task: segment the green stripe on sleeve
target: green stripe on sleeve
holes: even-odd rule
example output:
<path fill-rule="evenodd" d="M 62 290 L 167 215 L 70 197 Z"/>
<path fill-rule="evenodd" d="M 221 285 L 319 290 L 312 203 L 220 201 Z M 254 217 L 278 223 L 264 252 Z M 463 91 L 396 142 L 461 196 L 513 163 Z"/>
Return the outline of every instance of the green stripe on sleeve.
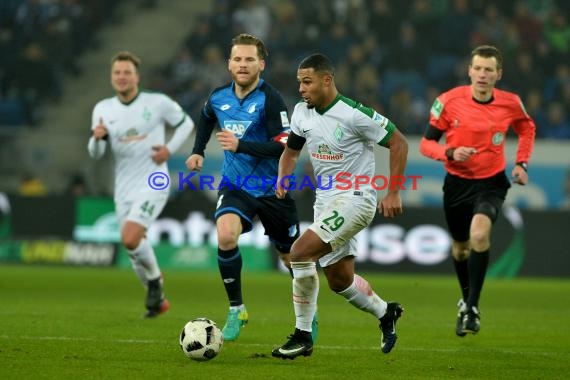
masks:
<path fill-rule="evenodd" d="M 175 128 L 179 126 L 184 122 L 186 118 L 186 114 L 184 112 L 182 119 L 177 124 L 172 127 Z"/>
<path fill-rule="evenodd" d="M 395 124 L 394 124 L 390 121 L 388 121 L 388 123 L 385 129 L 387 132 L 386 136 L 380 141 L 376 144 L 386 147 L 388 146 L 387 144 L 388 142 L 391 138 L 396 128 Z"/>

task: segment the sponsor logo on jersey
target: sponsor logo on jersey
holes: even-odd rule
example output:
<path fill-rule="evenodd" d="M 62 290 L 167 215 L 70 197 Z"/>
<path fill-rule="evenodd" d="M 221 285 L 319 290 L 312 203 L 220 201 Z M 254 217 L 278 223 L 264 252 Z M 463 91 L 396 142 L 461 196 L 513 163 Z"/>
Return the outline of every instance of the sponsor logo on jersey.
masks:
<path fill-rule="evenodd" d="M 334 132 L 334 136 L 337 141 L 340 142 L 343 136 L 342 125 L 338 123 L 337 122 L 337 126 Z"/>
<path fill-rule="evenodd" d="M 443 105 L 440 100 L 436 98 L 436 99 L 433 104 L 430 111 L 431 115 L 436 119 L 440 119 L 439 118 L 443 109 Z"/>
<path fill-rule="evenodd" d="M 320 144 L 318 148 L 318 153 L 330 154 L 332 153 L 330 148 L 329 146 L 325 144 Z"/>
<path fill-rule="evenodd" d="M 145 121 L 149 121 L 149 120 L 151 117 L 151 112 L 145 105 L 142 116 Z"/>
<path fill-rule="evenodd" d="M 119 137 L 118 141 L 122 143 L 126 143 L 134 141 L 139 141 L 145 139 L 147 136 L 147 134 L 139 134 L 138 130 L 136 128 L 132 127 L 131 127 L 123 135 Z"/>
<path fill-rule="evenodd" d="M 225 123 L 223 128 L 232 132 L 236 137 L 241 138 L 244 134 L 250 125 L 251 125 L 252 121 L 241 121 L 231 120 L 227 120 L 223 122 Z"/>
<path fill-rule="evenodd" d="M 372 120 L 376 122 L 383 128 L 385 128 L 388 123 L 388 119 L 381 115 L 375 111 L 374 112 L 372 116 Z"/>
<path fill-rule="evenodd" d="M 315 159 L 322 161 L 339 161 L 343 160 L 345 154 L 341 153 L 335 153 L 331 151 L 330 147 L 326 144 L 321 144 L 318 148 L 317 152 L 311 152 L 311 156 Z"/>
<path fill-rule="evenodd" d="M 499 145 L 503 142 L 504 138 L 504 134 L 501 132 L 496 132 L 492 137 L 492 143 L 495 145 Z"/>
<path fill-rule="evenodd" d="M 289 128 L 290 126 L 290 125 L 287 113 L 286 111 L 281 111 L 280 114 L 281 119 L 281 123 L 284 128 Z"/>
<path fill-rule="evenodd" d="M 288 233 L 289 237 L 293 237 L 297 235 L 297 226 L 295 225 L 291 225 L 288 230 Z"/>

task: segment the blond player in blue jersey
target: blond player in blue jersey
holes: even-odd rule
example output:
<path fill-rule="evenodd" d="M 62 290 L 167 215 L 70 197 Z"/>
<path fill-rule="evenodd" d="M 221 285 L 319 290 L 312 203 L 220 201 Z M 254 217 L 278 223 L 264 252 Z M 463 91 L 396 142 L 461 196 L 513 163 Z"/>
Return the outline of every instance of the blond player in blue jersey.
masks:
<path fill-rule="evenodd" d="M 187 160 L 188 170 L 201 170 L 204 159 L 204 151 L 214 129 L 219 126 L 220 131 L 216 133 L 220 148 L 224 151 L 222 174 L 227 180 L 220 188 L 215 213 L 218 244 L 218 266 L 229 303 L 228 315 L 222 330 L 224 341 L 236 341 L 249 318 L 242 291 L 242 255 L 239 245 L 240 236 L 252 229 L 254 220 L 259 220 L 284 265 L 290 269 L 288 254 L 292 244 L 299 235 L 297 210 L 294 199 L 290 196 L 277 199 L 272 182 L 277 175 L 278 161 L 286 143 L 289 130 L 288 110 L 279 91 L 261 77 L 265 68 L 268 52 L 262 39 L 243 32 L 231 40 L 228 64 L 231 81 L 213 90 L 204 106 L 197 124 L 196 138 L 193 153 Z M 313 341 L 317 336 L 318 324 L 315 316 L 312 331 Z M 239 178 L 250 178 L 249 186 L 244 186 Z"/>
<path fill-rule="evenodd" d="M 349 173 L 354 177 L 371 179 L 375 176 L 374 146 L 379 145 L 390 149 L 390 177 L 400 180 L 404 174 L 407 158 L 408 146 L 406 140 L 392 122 L 372 109 L 341 95 L 335 86 L 333 65 L 324 54 L 312 54 L 300 63 L 297 73 L 300 93 L 304 101 L 296 105 L 291 120 L 291 131 L 285 150 L 280 159 L 276 193 L 278 197 L 284 197 L 290 185 L 287 178 L 293 173 L 303 145 L 307 148 L 316 178 L 332 178 L 332 184 L 325 189 L 317 188 L 314 209 L 314 223 L 296 240 L 291 249 L 290 258 L 293 273 L 293 303 L 296 317 L 295 330 L 286 343 L 271 352 L 274 357 L 293 359 L 298 356 L 310 356 L 314 350 L 311 338 L 311 322 L 317 306 L 319 283 L 316 266 L 317 259 L 322 267 L 330 288 L 354 306 L 373 315 L 379 320 L 381 333 L 381 348 L 384 353 L 390 352 L 396 343 L 395 323 L 403 312 L 402 306 L 395 302 L 388 303 L 379 297 L 365 279 L 354 273 L 354 263 L 356 252 L 355 235 L 370 224 L 377 209 L 386 217 L 392 218 L 403 212 L 398 186 L 391 186 L 387 193 L 377 205 L 376 191 L 370 182 L 347 188 L 346 181 L 337 181 L 339 173 Z"/>
<path fill-rule="evenodd" d="M 88 150 L 91 157 L 99 159 L 104 155 L 109 143 L 115 159 L 115 182 L 114 197 L 116 212 L 120 224 L 122 245 L 126 248 L 135 272 L 147 290 L 144 317 L 154 317 L 169 310 L 169 303 L 163 293 L 161 272 L 153 249 L 146 237 L 146 230 L 164 208 L 169 196 L 169 186 L 160 186 L 166 179 L 150 183 L 152 173 L 168 173 L 167 161 L 172 153 L 182 145 L 194 128 L 194 122 L 177 103 L 164 94 L 139 91 L 139 58 L 129 52 L 119 52 L 111 60 L 111 84 L 116 94 L 97 103 L 92 114 L 92 134 L 88 144 Z M 169 141 L 165 144 L 165 128 L 167 124 L 176 130 Z"/>

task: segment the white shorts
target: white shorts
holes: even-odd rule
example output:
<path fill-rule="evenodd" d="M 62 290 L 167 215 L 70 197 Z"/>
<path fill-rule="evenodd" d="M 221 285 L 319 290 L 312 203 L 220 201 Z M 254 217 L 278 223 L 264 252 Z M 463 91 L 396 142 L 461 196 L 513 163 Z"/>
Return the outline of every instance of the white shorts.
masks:
<path fill-rule="evenodd" d="M 347 192 L 346 194 L 338 195 L 328 198 L 321 197 L 316 200 L 314 207 L 314 223 L 308 227 L 314 232 L 325 242 L 331 245 L 333 251 L 319 258 L 319 263 L 322 268 L 333 264 L 347 256 L 354 256 L 356 253 L 356 242 L 355 235 L 370 224 L 375 216 L 377 204 L 375 198 L 362 195 L 357 195 L 353 192 Z"/>
<path fill-rule="evenodd" d="M 135 194 L 131 199 L 124 201 L 115 201 L 116 214 L 121 228 L 126 221 L 131 221 L 141 225 L 148 229 L 148 228 L 156 219 L 162 211 L 168 200 L 169 194 L 164 192 L 147 192 Z"/>

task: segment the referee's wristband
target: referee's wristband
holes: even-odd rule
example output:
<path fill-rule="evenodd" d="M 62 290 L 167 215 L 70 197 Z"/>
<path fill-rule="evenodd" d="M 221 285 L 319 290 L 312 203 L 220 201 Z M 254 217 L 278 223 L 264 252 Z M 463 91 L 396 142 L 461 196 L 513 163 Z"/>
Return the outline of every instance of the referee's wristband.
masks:
<path fill-rule="evenodd" d="M 518 162 L 515 164 L 523 168 L 525 172 L 528 172 L 528 164 L 525 162 Z"/>

